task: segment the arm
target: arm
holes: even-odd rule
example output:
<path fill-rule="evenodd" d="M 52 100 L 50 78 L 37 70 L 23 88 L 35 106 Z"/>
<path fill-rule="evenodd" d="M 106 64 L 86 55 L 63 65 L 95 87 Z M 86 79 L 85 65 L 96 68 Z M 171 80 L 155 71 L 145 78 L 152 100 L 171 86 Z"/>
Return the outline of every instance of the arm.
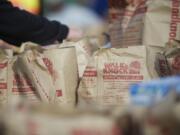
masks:
<path fill-rule="evenodd" d="M 69 30 L 67 26 L 61 24 L 55 21 L 50 21 L 43 17 L 39 16 L 33 15 L 25 11 L 12 6 L 11 3 L 2 0 L 1 2 L 0 0 L 0 17 L 1 15 L 0 22 L 0 39 L 2 39 L 12 44 L 20 44 L 23 42 L 30 41 L 44 45 L 46 44 L 50 44 L 57 40 L 60 42 L 68 36 L 68 34 Z"/>

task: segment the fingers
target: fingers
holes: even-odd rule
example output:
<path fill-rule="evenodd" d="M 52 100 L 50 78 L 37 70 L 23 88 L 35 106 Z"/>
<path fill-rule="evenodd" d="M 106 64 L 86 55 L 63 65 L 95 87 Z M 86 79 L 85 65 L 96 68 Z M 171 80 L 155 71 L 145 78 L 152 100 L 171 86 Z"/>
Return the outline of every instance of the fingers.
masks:
<path fill-rule="evenodd" d="M 83 37 L 83 33 L 82 30 L 81 30 L 77 28 L 70 28 L 69 33 L 67 38 L 71 40 L 72 38 L 72 40 L 77 39 L 79 39 Z"/>
<path fill-rule="evenodd" d="M 0 40 L 0 48 L 5 49 L 11 49 L 15 52 L 16 52 L 20 49 L 14 45 L 8 43 L 2 40 Z"/>
<path fill-rule="evenodd" d="M 2 40 L 0 40 L 0 48 L 7 49 L 11 49 L 11 45 L 6 42 Z"/>

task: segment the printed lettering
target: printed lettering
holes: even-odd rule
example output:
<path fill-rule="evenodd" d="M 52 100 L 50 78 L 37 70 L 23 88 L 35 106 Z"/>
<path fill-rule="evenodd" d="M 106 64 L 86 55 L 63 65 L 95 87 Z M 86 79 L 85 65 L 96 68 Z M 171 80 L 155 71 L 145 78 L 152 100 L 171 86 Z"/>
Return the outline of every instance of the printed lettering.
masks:
<path fill-rule="evenodd" d="M 177 26 L 179 22 L 180 24 L 179 11 L 180 1 L 178 0 L 172 0 L 172 8 L 171 19 L 170 30 L 169 37 L 169 41 L 171 41 L 175 39 L 177 35 Z"/>

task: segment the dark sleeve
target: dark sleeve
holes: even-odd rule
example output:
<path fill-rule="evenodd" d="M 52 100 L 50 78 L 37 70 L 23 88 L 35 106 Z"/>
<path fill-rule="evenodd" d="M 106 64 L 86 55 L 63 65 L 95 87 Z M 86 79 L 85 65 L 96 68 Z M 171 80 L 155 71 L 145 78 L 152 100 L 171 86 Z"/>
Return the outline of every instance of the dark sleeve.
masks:
<path fill-rule="evenodd" d="M 18 8 L 12 6 L 10 2 L 7 2 L 3 0 L 0 0 L 0 39 L 2 39 L 12 44 L 20 44 L 23 42 L 30 41 L 44 45 L 53 43 L 53 42 L 57 40 L 61 42 L 61 41 L 67 37 L 68 33 L 69 30 L 67 26 L 63 25 L 58 22 L 54 21 L 50 21 L 43 17 L 39 16 L 33 15 L 25 11 Z"/>

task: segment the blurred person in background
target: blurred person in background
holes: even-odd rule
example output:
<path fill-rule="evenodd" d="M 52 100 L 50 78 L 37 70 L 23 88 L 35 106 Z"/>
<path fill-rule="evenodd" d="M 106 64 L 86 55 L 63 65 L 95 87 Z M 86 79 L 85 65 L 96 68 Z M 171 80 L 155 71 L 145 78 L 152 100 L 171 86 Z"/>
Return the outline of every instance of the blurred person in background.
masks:
<path fill-rule="evenodd" d="M 55 20 L 62 23 L 67 25 L 70 27 L 78 28 L 82 30 L 86 33 L 101 33 L 98 31 L 102 31 L 105 22 L 104 18 L 99 16 L 92 8 L 88 8 L 93 6 L 92 2 L 91 4 L 88 2 L 92 0 L 46 0 L 46 5 L 48 5 L 49 11 L 48 15 L 47 13 L 47 18 L 51 20 Z M 98 0 L 103 2 L 105 0 Z M 99 14 L 103 14 L 105 13 L 101 13 L 99 12 Z M 85 5 L 88 4 L 89 6 Z M 99 10 L 100 12 L 100 9 L 98 9 Z M 107 4 L 106 2 L 105 4 Z M 100 6 L 99 8 L 101 8 Z"/>
<path fill-rule="evenodd" d="M 64 39 L 69 38 L 80 38 L 82 35 L 81 31 L 77 29 L 72 29 L 67 26 L 60 23 L 61 22 L 54 21 L 50 21 L 45 18 L 41 16 L 34 15 L 24 10 L 20 10 L 19 8 L 15 7 L 13 7 L 11 3 L 5 0 L 0 0 L 0 18 L 1 16 L 0 23 L 0 46 L 2 46 L 2 44 L 7 45 L 7 43 L 9 43 L 17 46 L 24 42 L 31 41 L 39 44 L 44 45 L 52 44 L 56 42 L 62 42 Z"/>
<path fill-rule="evenodd" d="M 107 18 L 108 12 L 108 0 L 88 0 L 88 4 L 91 9 L 100 17 L 103 18 Z"/>

